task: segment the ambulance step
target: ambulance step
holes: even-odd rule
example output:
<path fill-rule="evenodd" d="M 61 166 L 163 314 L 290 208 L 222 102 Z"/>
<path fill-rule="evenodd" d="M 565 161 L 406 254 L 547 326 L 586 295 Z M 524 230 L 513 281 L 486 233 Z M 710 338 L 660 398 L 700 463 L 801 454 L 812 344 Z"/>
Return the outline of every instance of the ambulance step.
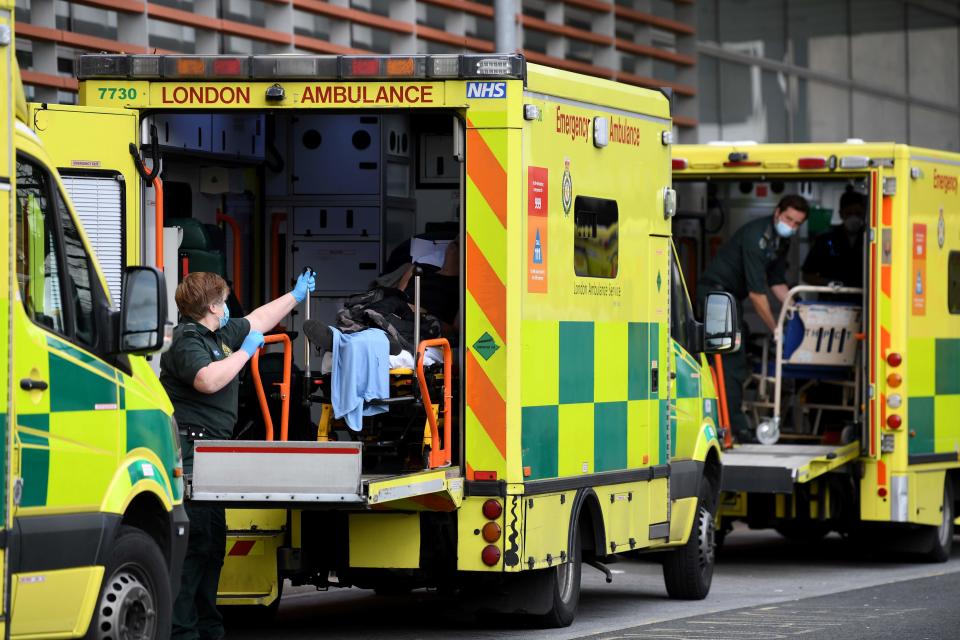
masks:
<path fill-rule="evenodd" d="M 195 446 L 191 498 L 200 501 L 266 503 L 362 503 L 362 443 L 352 442 L 231 441 L 199 441 Z"/>
<path fill-rule="evenodd" d="M 721 488 L 725 491 L 741 491 L 755 493 L 793 493 L 794 483 L 804 483 L 846 464 L 859 456 L 860 448 L 859 441 L 844 445 L 808 445 L 774 444 L 770 445 L 752 444 L 738 446 L 723 454 L 723 470 Z"/>

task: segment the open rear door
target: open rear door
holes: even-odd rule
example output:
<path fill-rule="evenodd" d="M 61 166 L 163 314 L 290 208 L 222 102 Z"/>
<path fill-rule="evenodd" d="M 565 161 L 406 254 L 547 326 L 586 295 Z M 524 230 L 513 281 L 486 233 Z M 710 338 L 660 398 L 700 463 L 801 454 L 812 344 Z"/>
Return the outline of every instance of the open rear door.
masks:
<path fill-rule="evenodd" d="M 138 118 L 137 113 L 123 109 L 52 105 L 32 105 L 31 114 L 34 128 L 44 144 L 63 181 L 105 276 L 113 304 L 118 306 L 124 265 L 154 263 L 153 255 L 145 256 L 145 246 L 154 247 L 153 229 L 141 224 L 140 211 L 142 181 L 130 151 L 130 143 L 138 143 Z"/>

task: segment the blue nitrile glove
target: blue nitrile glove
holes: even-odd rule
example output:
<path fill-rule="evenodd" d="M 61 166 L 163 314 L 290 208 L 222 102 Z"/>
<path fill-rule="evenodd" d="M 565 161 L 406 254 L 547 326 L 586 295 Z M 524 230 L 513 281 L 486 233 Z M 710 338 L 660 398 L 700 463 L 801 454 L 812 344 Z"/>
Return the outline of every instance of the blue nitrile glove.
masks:
<path fill-rule="evenodd" d="M 258 349 L 264 345 L 264 337 L 262 333 L 254 329 L 251 329 L 242 343 L 241 348 L 244 351 L 252 358 L 257 349 Z"/>
<path fill-rule="evenodd" d="M 298 303 L 304 302 L 309 292 L 313 292 L 315 289 L 315 272 L 311 270 L 305 270 L 298 278 L 295 287 L 291 292 Z"/>

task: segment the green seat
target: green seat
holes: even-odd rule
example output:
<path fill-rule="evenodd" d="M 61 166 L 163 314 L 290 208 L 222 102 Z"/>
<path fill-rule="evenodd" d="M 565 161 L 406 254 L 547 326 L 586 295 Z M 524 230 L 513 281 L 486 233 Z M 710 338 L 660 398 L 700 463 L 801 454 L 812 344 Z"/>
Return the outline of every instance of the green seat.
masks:
<path fill-rule="evenodd" d="M 226 278 L 226 258 L 224 254 L 215 248 L 215 239 L 211 237 L 210 232 L 202 222 L 191 218 L 170 218 L 165 221 L 165 227 L 181 227 L 183 234 L 179 249 L 179 257 L 187 259 L 187 268 L 189 272 L 198 272 L 203 271 L 216 273 L 222 277 Z M 180 280 L 183 276 L 182 269 L 182 260 L 178 267 L 181 271 Z"/>

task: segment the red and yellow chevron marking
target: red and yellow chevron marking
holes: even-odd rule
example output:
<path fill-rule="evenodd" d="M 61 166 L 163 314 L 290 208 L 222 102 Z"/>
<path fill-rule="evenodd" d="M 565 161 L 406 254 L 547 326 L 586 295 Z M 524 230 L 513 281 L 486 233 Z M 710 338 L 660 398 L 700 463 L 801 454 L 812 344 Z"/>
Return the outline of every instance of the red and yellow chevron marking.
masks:
<path fill-rule="evenodd" d="M 870 358 L 870 383 L 874 384 L 883 373 L 877 369 L 883 367 L 884 363 L 891 346 L 891 330 L 892 316 L 891 305 L 893 282 L 892 264 L 883 264 L 879 257 L 882 251 L 883 233 L 886 228 L 891 235 L 895 232 L 893 196 L 883 196 L 879 174 L 873 173 L 871 181 L 871 198 L 874 203 L 872 214 L 872 221 L 877 233 L 870 252 L 870 290 L 877 292 L 879 283 L 879 294 L 870 297 L 869 335 L 876 335 L 869 348 Z M 870 430 L 869 455 L 878 457 L 877 442 L 877 435 L 886 422 L 886 396 L 880 393 L 879 402 L 875 399 L 870 400 L 870 413 L 872 425 Z M 896 246 L 896 240 L 891 239 L 892 245 Z"/>
<path fill-rule="evenodd" d="M 465 313 L 466 341 L 469 348 L 466 354 L 466 441 L 467 479 L 473 480 L 473 469 L 496 472 L 500 479 L 506 475 L 506 428 L 507 272 L 508 187 L 506 166 L 507 130 L 478 130 L 468 120 L 467 143 L 466 228 L 466 279 L 467 299 Z M 472 346 L 485 335 L 491 337 L 498 347 L 494 353 L 479 354 Z"/>

